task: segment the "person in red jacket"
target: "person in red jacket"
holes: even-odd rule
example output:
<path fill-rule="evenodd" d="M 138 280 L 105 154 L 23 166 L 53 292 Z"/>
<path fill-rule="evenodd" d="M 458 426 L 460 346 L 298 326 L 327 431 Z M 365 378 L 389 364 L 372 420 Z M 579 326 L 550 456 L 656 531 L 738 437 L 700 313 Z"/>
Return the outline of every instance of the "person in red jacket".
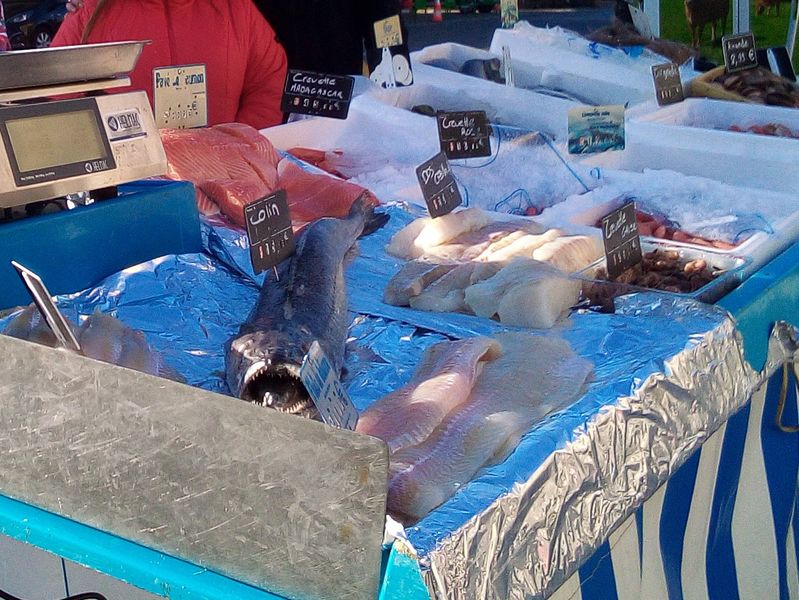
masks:
<path fill-rule="evenodd" d="M 53 46 L 60 46 L 119 41 L 150 40 L 131 75 L 132 88 L 123 88 L 117 91 L 145 90 L 154 105 L 156 70 L 163 68 L 204 64 L 208 125 L 231 122 L 245 123 L 259 129 L 282 123 L 280 103 L 287 67 L 286 56 L 271 27 L 249 0 L 92 0 L 85 0 L 84 9 L 67 15 L 53 41 Z"/>
<path fill-rule="evenodd" d="M 0 51 L 5 51 L 10 50 L 10 44 L 5 24 L 4 12 L 3 7 L 2 0 L 0 0 Z"/>

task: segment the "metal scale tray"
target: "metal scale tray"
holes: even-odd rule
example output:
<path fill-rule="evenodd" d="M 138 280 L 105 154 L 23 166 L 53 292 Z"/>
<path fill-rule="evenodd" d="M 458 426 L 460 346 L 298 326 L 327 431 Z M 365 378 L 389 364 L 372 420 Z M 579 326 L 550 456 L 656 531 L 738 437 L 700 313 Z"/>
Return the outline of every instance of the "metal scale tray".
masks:
<path fill-rule="evenodd" d="M 149 43 L 145 41 L 129 41 L 57 48 L 37 49 L 0 53 L 0 91 L 30 88 L 43 88 L 61 84 L 88 81 L 115 79 L 126 76 L 134 67 L 145 45 Z"/>

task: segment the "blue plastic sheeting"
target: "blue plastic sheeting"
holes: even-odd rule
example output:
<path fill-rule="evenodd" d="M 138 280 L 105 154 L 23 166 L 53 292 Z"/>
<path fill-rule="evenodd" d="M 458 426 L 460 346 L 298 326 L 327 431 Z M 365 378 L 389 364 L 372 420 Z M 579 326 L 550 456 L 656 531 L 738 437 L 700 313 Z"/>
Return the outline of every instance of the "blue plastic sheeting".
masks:
<path fill-rule="evenodd" d="M 778 321 L 785 321 L 796 325 L 799 314 L 799 243 L 788 249 L 745 281 L 735 290 L 720 301 L 718 305 L 729 311 L 737 321 L 738 328 L 743 336 L 746 360 L 757 370 L 762 370 L 765 364 L 768 348 L 768 342 L 773 324 Z"/>
<path fill-rule="evenodd" d="M 14 260 L 29 268 L 42 277 L 52 294 L 60 294 L 76 292 L 97 284 L 102 279 L 127 267 L 164 255 L 199 252 L 201 248 L 198 211 L 195 204 L 193 184 L 184 182 L 147 181 L 120 187 L 120 198 L 100 202 L 72 211 L 66 211 L 0 224 L 0 309 L 28 303 L 31 299 L 9 261 Z"/>

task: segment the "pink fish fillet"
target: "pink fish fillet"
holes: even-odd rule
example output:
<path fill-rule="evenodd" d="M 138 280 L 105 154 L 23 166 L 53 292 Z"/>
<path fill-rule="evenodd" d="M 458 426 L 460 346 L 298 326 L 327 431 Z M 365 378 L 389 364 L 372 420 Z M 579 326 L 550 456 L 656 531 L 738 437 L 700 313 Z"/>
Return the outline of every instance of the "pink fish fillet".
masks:
<path fill-rule="evenodd" d="M 446 416 L 468 398 L 477 375 L 485 362 L 496 359 L 501 353 L 500 344 L 483 336 L 453 342 L 442 342 L 429 348 L 411 381 L 401 388 L 380 399 L 366 410 L 360 417 L 356 430 L 384 440 L 392 453 L 406 447 L 421 443 L 435 430 Z"/>
<path fill-rule="evenodd" d="M 580 396 L 593 364 L 573 353 L 569 344 L 561 339 L 510 332 L 496 335 L 495 339 L 502 345 L 503 353 L 497 360 L 486 363 L 467 401 L 459 405 L 425 441 L 398 451 L 391 456 L 388 510 L 406 523 L 417 521 L 448 499 L 475 476 L 482 467 L 502 461 L 515 449 L 524 434 L 550 412 L 563 408 Z"/>
<path fill-rule="evenodd" d="M 284 159 L 278 165 L 278 186 L 286 191 L 288 204 L 293 221 L 310 222 L 325 216 L 342 218 L 347 215 L 354 201 L 363 194 L 367 205 L 376 206 L 380 203 L 373 194 L 361 186 L 324 174 L 307 172 L 290 160 Z"/>
<path fill-rule="evenodd" d="M 253 128 L 240 124 L 223 124 L 208 128 L 185 130 L 161 130 L 161 136 L 168 159 L 168 178 L 190 181 L 196 185 L 198 209 L 204 214 L 214 214 L 213 204 L 240 227 L 244 225 L 243 207 L 275 191 L 278 186 L 277 166 L 280 157 L 269 141 Z"/>

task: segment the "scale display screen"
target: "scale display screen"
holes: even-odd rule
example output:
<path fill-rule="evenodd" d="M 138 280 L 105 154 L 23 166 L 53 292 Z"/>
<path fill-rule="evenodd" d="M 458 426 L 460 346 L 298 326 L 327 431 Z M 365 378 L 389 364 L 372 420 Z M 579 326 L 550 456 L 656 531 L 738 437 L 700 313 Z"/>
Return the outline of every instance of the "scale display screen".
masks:
<path fill-rule="evenodd" d="M 60 102 L 15 106 L 0 108 L 0 131 L 16 184 L 20 187 L 115 169 L 116 165 L 108 140 L 102 127 L 98 108 L 95 99 L 87 98 Z"/>
<path fill-rule="evenodd" d="M 106 154 L 99 128 L 91 109 L 72 112 L 32 117 L 11 120 L 6 122 L 10 142 L 20 171 L 25 172 L 49 168 L 70 163 L 92 161 L 103 158 Z"/>

